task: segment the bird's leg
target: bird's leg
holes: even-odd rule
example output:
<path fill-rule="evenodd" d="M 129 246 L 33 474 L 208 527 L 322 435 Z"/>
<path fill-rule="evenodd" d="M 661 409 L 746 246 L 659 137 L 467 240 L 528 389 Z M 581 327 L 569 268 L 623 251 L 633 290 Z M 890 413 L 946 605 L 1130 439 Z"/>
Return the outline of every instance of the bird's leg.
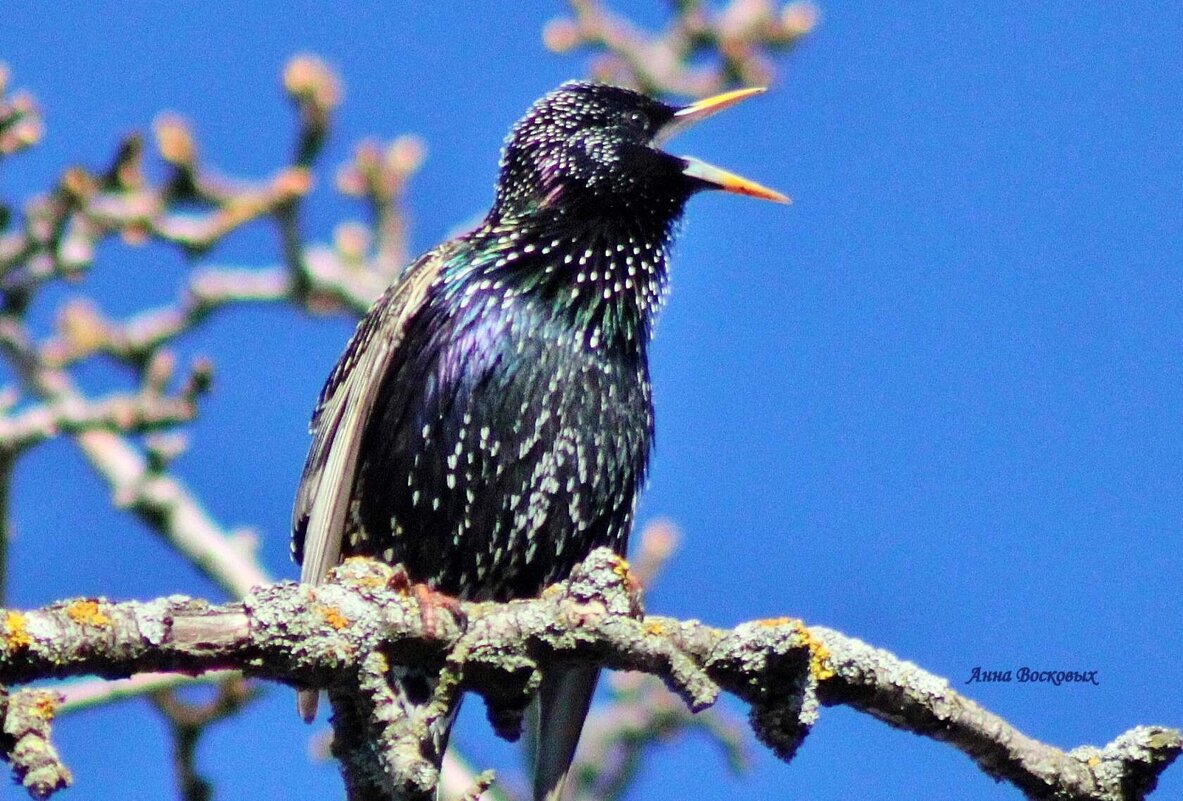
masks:
<path fill-rule="evenodd" d="M 459 599 L 431 588 L 428 584 L 413 581 L 403 564 L 395 564 L 386 586 L 402 595 L 414 597 L 417 603 L 424 632 L 428 638 L 434 638 L 438 633 L 438 611 L 443 608 L 455 619 L 462 629 L 467 626 L 467 619 Z"/>
<path fill-rule="evenodd" d="M 411 588 L 419 607 L 421 619 L 425 634 L 431 638 L 435 638 L 437 631 L 438 610 L 443 609 L 450 613 L 462 629 L 467 628 L 467 619 L 459 599 L 433 589 L 426 584 L 416 583 Z"/>
<path fill-rule="evenodd" d="M 413 583 L 408 572 L 403 564 L 396 563 L 391 566 L 391 572 L 386 582 L 388 588 L 402 595 L 407 595 L 411 594 Z"/>

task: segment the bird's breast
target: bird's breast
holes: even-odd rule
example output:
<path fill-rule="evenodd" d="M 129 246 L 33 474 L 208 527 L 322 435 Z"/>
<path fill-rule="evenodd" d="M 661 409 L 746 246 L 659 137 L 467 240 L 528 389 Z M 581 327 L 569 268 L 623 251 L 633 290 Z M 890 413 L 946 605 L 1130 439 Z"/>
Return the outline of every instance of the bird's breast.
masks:
<path fill-rule="evenodd" d="M 563 576 L 593 548 L 604 544 L 624 551 L 636 496 L 646 469 L 653 424 L 651 396 L 643 341 L 623 350 L 606 347 L 588 326 L 562 316 L 544 302 L 489 294 L 459 308 L 431 309 L 410 327 L 400 351 L 407 354 L 384 380 L 367 436 L 356 498 L 362 530 L 358 550 L 405 564 L 412 576 L 455 594 L 479 599 L 530 596 Z"/>

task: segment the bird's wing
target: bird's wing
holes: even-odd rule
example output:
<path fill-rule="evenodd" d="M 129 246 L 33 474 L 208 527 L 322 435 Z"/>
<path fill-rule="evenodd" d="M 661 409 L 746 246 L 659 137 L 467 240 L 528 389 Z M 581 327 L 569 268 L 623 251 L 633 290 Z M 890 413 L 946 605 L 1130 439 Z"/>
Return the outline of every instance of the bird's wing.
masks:
<path fill-rule="evenodd" d="M 360 322 L 322 391 L 310 426 L 313 439 L 298 489 L 293 512 L 293 556 L 302 567 L 301 582 L 318 584 L 339 560 L 358 467 L 360 445 L 381 385 L 400 346 L 409 322 L 421 308 L 451 248 L 443 246 L 425 254 L 405 271 L 401 279 L 390 287 Z"/>
<path fill-rule="evenodd" d="M 555 664 L 544 674 L 539 691 L 539 723 L 534 775 L 534 801 L 560 801 L 600 671 L 598 667 Z"/>

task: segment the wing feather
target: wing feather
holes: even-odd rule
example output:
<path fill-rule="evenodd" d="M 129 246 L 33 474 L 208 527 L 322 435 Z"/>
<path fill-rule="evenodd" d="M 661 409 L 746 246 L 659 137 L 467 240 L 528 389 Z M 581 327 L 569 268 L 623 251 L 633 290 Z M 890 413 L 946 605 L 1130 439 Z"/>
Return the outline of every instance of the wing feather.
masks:
<path fill-rule="evenodd" d="M 318 584 L 339 560 L 359 465 L 360 447 L 381 385 L 388 374 L 402 342 L 409 322 L 424 305 L 430 287 L 439 274 L 451 248 L 443 246 L 425 254 L 405 271 L 402 278 L 386 291 L 359 324 L 322 391 L 310 426 L 313 440 L 302 475 L 293 511 L 293 556 L 302 565 L 301 582 Z"/>

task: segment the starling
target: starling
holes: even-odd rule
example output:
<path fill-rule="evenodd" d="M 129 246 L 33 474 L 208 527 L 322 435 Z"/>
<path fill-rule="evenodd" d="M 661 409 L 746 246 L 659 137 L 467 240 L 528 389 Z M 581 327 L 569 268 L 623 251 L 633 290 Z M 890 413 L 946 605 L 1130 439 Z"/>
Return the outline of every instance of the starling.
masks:
<path fill-rule="evenodd" d="M 311 425 L 312 440 L 293 512 L 293 553 L 306 583 L 317 583 L 344 556 L 363 555 L 402 565 L 413 580 L 460 599 L 501 601 L 532 596 L 563 578 L 594 548 L 607 545 L 624 555 L 639 490 L 644 482 L 654 428 L 647 350 L 654 319 L 667 293 L 667 262 L 675 225 L 691 195 L 713 188 L 785 203 L 784 195 L 695 159 L 673 156 L 658 148 L 671 135 L 762 90 L 736 90 L 679 108 L 623 88 L 588 82 L 569 82 L 539 99 L 513 128 L 504 147 L 493 207 L 476 228 L 427 252 L 407 267 L 361 321 L 321 393 Z M 592 667 L 553 667 L 543 679 L 534 798 L 553 801 L 560 796 L 599 671 Z M 307 720 L 315 714 L 316 695 L 304 692 L 299 706 Z M 446 744 L 447 730 L 437 733 L 437 760 Z"/>

